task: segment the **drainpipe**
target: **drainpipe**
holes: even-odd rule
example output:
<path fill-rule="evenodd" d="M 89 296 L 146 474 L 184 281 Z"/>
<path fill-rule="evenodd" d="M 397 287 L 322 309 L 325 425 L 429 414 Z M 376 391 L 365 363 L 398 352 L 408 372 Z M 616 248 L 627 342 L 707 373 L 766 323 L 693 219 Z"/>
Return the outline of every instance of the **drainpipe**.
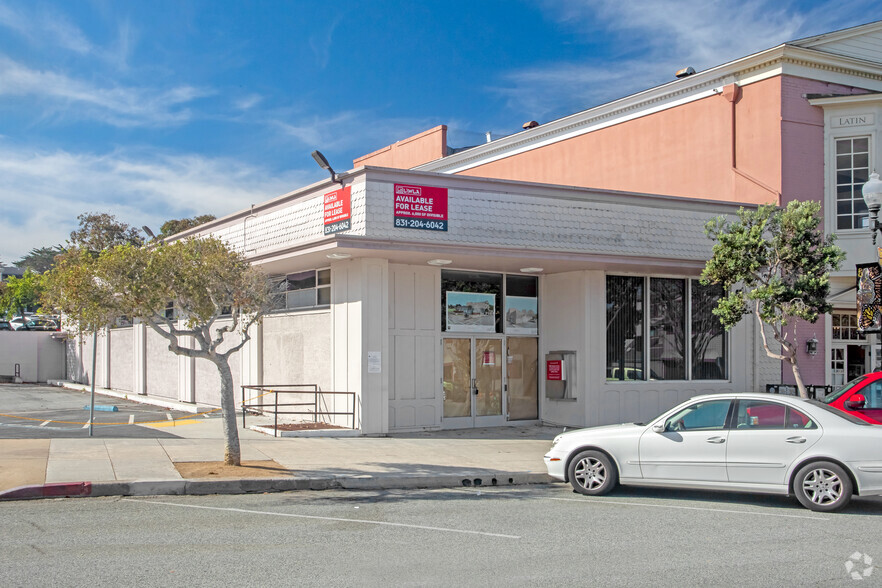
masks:
<path fill-rule="evenodd" d="M 738 168 L 737 155 L 737 125 L 736 106 L 742 95 L 742 88 L 738 85 L 733 83 L 723 87 L 721 94 L 723 98 L 730 102 L 731 106 L 730 114 L 731 128 L 731 139 L 730 143 L 731 157 L 730 165 L 733 172 L 772 194 L 775 198 L 775 205 L 780 204 L 781 200 L 781 193 L 758 179 Z"/>

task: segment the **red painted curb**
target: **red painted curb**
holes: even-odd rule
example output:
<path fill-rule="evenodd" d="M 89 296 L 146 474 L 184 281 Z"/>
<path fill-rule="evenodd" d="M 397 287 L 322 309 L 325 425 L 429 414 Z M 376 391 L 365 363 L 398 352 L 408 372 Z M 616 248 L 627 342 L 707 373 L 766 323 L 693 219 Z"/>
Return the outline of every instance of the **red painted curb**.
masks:
<path fill-rule="evenodd" d="M 56 497 L 75 497 L 90 496 L 92 491 L 92 482 L 77 482 L 75 483 L 55 483 L 42 485 L 24 486 L 11 489 L 0 493 L 0 499 L 16 499 L 33 498 Z"/>

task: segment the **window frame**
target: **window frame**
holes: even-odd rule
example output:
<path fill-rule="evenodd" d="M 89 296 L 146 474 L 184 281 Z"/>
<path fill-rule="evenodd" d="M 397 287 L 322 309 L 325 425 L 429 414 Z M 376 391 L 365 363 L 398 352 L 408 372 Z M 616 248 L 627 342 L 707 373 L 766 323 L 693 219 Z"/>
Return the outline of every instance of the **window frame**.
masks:
<path fill-rule="evenodd" d="M 642 374 L 642 378 L 622 379 L 606 377 L 606 384 L 622 384 L 640 382 L 731 382 L 731 365 L 732 347 L 729 332 L 724 329 L 721 335 L 724 339 L 722 355 L 725 359 L 725 372 L 722 378 L 708 379 L 695 379 L 694 369 L 693 330 L 694 325 L 693 308 L 693 286 L 699 279 L 692 277 L 661 275 L 638 275 L 619 273 L 606 273 L 604 284 L 604 308 L 608 307 L 609 302 L 607 298 L 609 278 L 640 278 L 642 282 L 642 315 L 640 321 L 642 332 L 642 366 L 633 369 Z M 677 279 L 685 282 L 684 299 L 685 355 L 682 359 L 685 363 L 685 379 L 662 379 L 652 377 L 651 321 L 652 301 L 652 279 Z M 605 346 L 604 353 L 605 360 L 609 369 L 608 332 L 605 332 L 604 339 Z M 726 294 L 721 291 L 721 296 Z"/>
<path fill-rule="evenodd" d="M 849 183 L 852 187 L 852 196 L 849 200 L 852 205 L 852 210 L 850 214 L 851 228 L 839 228 L 839 220 L 840 216 L 839 209 L 839 171 L 849 171 L 853 180 L 855 167 L 853 166 L 854 150 L 852 149 L 848 154 L 852 159 L 852 167 L 840 169 L 838 165 L 838 145 L 840 141 L 849 141 L 853 144 L 856 139 L 867 139 L 867 173 L 868 177 L 873 167 L 873 133 L 856 133 L 831 137 L 832 143 L 830 156 L 831 160 L 829 184 L 831 191 L 831 198 L 830 203 L 833 214 L 829 226 L 831 232 L 848 234 L 857 231 L 865 231 L 866 227 L 863 222 L 859 226 L 855 226 L 854 201 L 863 204 L 860 188 L 865 182 L 857 183 L 853 181 Z M 865 216 L 867 224 L 869 221 L 869 213 L 865 212 L 860 216 Z"/>
<path fill-rule="evenodd" d="M 331 291 L 332 283 L 330 266 L 320 268 L 306 269 L 282 275 L 274 276 L 268 279 L 273 283 L 277 283 L 281 286 L 284 285 L 284 289 L 280 289 L 273 295 L 279 297 L 280 302 L 271 309 L 270 313 L 291 312 L 301 312 L 329 308 L 331 304 Z M 289 293 L 313 291 L 312 304 L 300 306 L 289 306 Z M 312 273 L 312 285 L 304 288 L 290 289 L 291 281 L 289 277 L 302 275 Z"/>

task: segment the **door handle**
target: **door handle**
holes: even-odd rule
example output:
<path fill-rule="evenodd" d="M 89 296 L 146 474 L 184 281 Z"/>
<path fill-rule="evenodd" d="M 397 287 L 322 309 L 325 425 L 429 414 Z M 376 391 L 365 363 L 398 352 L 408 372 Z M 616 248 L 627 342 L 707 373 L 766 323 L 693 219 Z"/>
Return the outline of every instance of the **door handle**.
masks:
<path fill-rule="evenodd" d="M 725 442 L 725 438 L 719 437 L 712 437 L 705 440 L 709 443 L 720 444 Z"/>
<path fill-rule="evenodd" d="M 791 437 L 786 439 L 786 442 L 790 443 L 799 444 L 804 443 L 806 442 L 806 438 L 796 436 L 798 437 Z"/>

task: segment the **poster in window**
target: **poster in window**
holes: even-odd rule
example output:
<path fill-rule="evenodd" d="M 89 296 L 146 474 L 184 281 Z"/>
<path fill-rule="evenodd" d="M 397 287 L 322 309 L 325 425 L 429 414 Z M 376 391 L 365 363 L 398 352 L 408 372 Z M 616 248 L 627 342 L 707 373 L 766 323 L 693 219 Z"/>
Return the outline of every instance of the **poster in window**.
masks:
<path fill-rule="evenodd" d="M 858 329 L 862 332 L 879 332 L 882 325 L 882 284 L 882 268 L 879 263 L 856 264 L 857 276 L 857 293 L 856 298 L 858 314 Z"/>
<path fill-rule="evenodd" d="M 507 296 L 505 299 L 506 303 L 505 310 L 505 332 L 508 334 L 521 334 L 538 335 L 538 311 L 537 298 L 533 297 Z"/>
<path fill-rule="evenodd" d="M 446 295 L 446 331 L 489 333 L 496 333 L 496 294 L 491 294 L 448 291 Z"/>

